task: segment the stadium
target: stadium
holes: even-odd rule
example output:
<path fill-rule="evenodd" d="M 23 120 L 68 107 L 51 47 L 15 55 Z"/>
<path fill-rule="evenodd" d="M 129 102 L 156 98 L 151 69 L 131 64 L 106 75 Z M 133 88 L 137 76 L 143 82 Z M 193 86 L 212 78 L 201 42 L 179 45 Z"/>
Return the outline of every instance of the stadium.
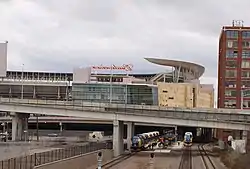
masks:
<path fill-rule="evenodd" d="M 11 71 L 6 71 L 6 77 L 2 77 L 0 84 L 0 97 L 14 98 L 33 99 L 61 100 L 74 99 L 75 95 L 77 99 L 77 92 L 74 92 L 74 86 L 79 86 L 79 84 L 82 84 L 90 86 L 112 83 L 113 86 L 118 84 L 120 85 L 124 84 L 135 85 L 154 85 L 158 82 L 175 83 L 189 83 L 200 78 L 206 69 L 203 66 L 196 64 L 188 62 L 179 61 L 164 59 L 150 58 L 146 58 L 146 60 L 152 63 L 165 66 L 172 67 L 173 71 L 169 72 L 165 72 L 148 74 L 128 74 L 128 71 L 122 74 L 110 74 L 94 73 L 94 66 L 86 68 L 80 68 L 74 69 L 74 72 L 70 73 L 43 72 Z M 99 66 L 99 69 L 103 68 Z"/>
<path fill-rule="evenodd" d="M 0 57 L 1 61 L 0 78 L 0 97 L 8 98 L 31 99 L 54 100 L 83 100 L 97 102 L 104 102 L 128 104 L 143 104 L 148 105 L 196 107 L 199 105 L 207 105 L 207 107 L 212 107 L 206 103 L 213 102 L 213 86 L 206 86 L 199 84 L 199 79 L 203 74 L 206 69 L 202 66 L 194 63 L 158 58 L 145 58 L 145 63 L 148 62 L 158 65 L 162 65 L 164 70 L 168 67 L 170 67 L 169 71 L 147 74 L 141 74 L 131 73 L 134 65 L 128 64 L 107 66 L 103 65 L 98 65 L 81 68 L 76 68 L 71 72 L 58 73 L 58 72 L 7 71 L 7 44 L 0 44 Z M 47 117 L 39 117 L 39 122 L 32 115 L 29 119 L 29 129 L 37 129 L 37 123 L 39 123 L 39 129 L 43 129 L 84 130 L 99 130 L 112 131 L 112 123 L 103 121 L 96 122 L 90 119 L 85 119 L 83 121 L 69 117 L 68 119 L 59 117 L 55 118 Z M 11 126 L 11 117 L 3 117 L 0 120 L 4 125 L 7 123 L 7 131 Z M 151 130 L 144 126 L 143 127 L 137 126 L 139 132 Z M 204 91 L 209 101 L 200 102 L 201 98 L 205 98 Z M 178 98 L 180 97 L 186 97 L 189 103 Z M 175 92 L 185 90 L 186 94 Z M 178 84 L 183 84 L 187 87 L 178 86 Z M 202 96 L 199 98 L 198 96 L 200 92 Z M 197 92 L 194 93 L 195 86 Z M 178 89 L 175 90 L 176 85 Z M 4 112 L 2 115 L 5 116 Z"/>

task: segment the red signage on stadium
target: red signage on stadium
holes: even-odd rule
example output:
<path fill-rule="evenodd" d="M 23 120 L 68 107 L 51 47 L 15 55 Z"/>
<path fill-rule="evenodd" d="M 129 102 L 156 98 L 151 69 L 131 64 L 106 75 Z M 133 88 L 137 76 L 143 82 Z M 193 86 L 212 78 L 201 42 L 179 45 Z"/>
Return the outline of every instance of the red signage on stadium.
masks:
<path fill-rule="evenodd" d="M 98 66 L 94 66 L 90 67 L 93 69 L 100 70 L 121 70 L 128 71 L 132 71 L 133 65 L 131 64 L 123 64 L 122 66 L 118 66 L 114 65 L 110 66 L 104 66 L 102 65 Z"/>

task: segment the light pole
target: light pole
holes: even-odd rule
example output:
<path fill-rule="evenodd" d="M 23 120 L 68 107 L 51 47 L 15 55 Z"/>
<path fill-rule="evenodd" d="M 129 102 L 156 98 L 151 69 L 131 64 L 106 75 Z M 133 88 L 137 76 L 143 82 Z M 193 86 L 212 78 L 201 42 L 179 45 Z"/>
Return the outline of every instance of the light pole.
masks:
<path fill-rule="evenodd" d="M 23 99 L 23 91 L 24 93 L 23 89 L 24 90 L 23 86 L 24 88 L 23 83 L 23 78 L 24 68 L 24 64 L 22 64 L 22 69 L 21 82 L 21 99 Z"/>
<path fill-rule="evenodd" d="M 110 100 L 109 101 L 111 105 L 112 101 L 112 97 L 113 93 L 112 95 L 113 90 L 112 92 L 113 86 L 112 85 L 113 71 L 113 65 L 111 65 L 111 69 L 110 82 Z"/>

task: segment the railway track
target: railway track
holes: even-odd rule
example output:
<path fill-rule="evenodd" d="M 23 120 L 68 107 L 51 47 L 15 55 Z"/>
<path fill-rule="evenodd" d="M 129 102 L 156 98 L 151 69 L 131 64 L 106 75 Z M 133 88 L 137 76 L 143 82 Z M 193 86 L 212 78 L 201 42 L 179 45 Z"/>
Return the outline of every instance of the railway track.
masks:
<path fill-rule="evenodd" d="M 192 154 L 191 147 L 184 147 L 184 149 L 182 155 L 180 164 L 178 169 L 192 169 Z"/>
<path fill-rule="evenodd" d="M 121 162 L 125 160 L 130 158 L 136 154 L 136 152 L 133 152 L 128 154 L 122 155 L 102 165 L 102 169 L 109 169 L 117 165 Z"/>
<path fill-rule="evenodd" d="M 213 162 L 209 156 L 204 148 L 204 144 L 200 145 L 198 145 L 198 148 L 202 159 L 205 166 L 205 169 L 216 169 L 216 168 Z"/>

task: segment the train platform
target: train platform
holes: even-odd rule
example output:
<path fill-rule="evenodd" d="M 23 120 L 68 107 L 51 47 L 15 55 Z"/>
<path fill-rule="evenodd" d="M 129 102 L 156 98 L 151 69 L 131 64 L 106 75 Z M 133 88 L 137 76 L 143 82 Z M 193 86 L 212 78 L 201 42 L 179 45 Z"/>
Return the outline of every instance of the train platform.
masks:
<path fill-rule="evenodd" d="M 182 149 L 184 145 L 182 141 L 181 143 L 180 140 L 178 145 L 178 142 L 172 144 L 172 146 L 169 146 L 169 149 L 172 150 L 181 150 Z"/>

